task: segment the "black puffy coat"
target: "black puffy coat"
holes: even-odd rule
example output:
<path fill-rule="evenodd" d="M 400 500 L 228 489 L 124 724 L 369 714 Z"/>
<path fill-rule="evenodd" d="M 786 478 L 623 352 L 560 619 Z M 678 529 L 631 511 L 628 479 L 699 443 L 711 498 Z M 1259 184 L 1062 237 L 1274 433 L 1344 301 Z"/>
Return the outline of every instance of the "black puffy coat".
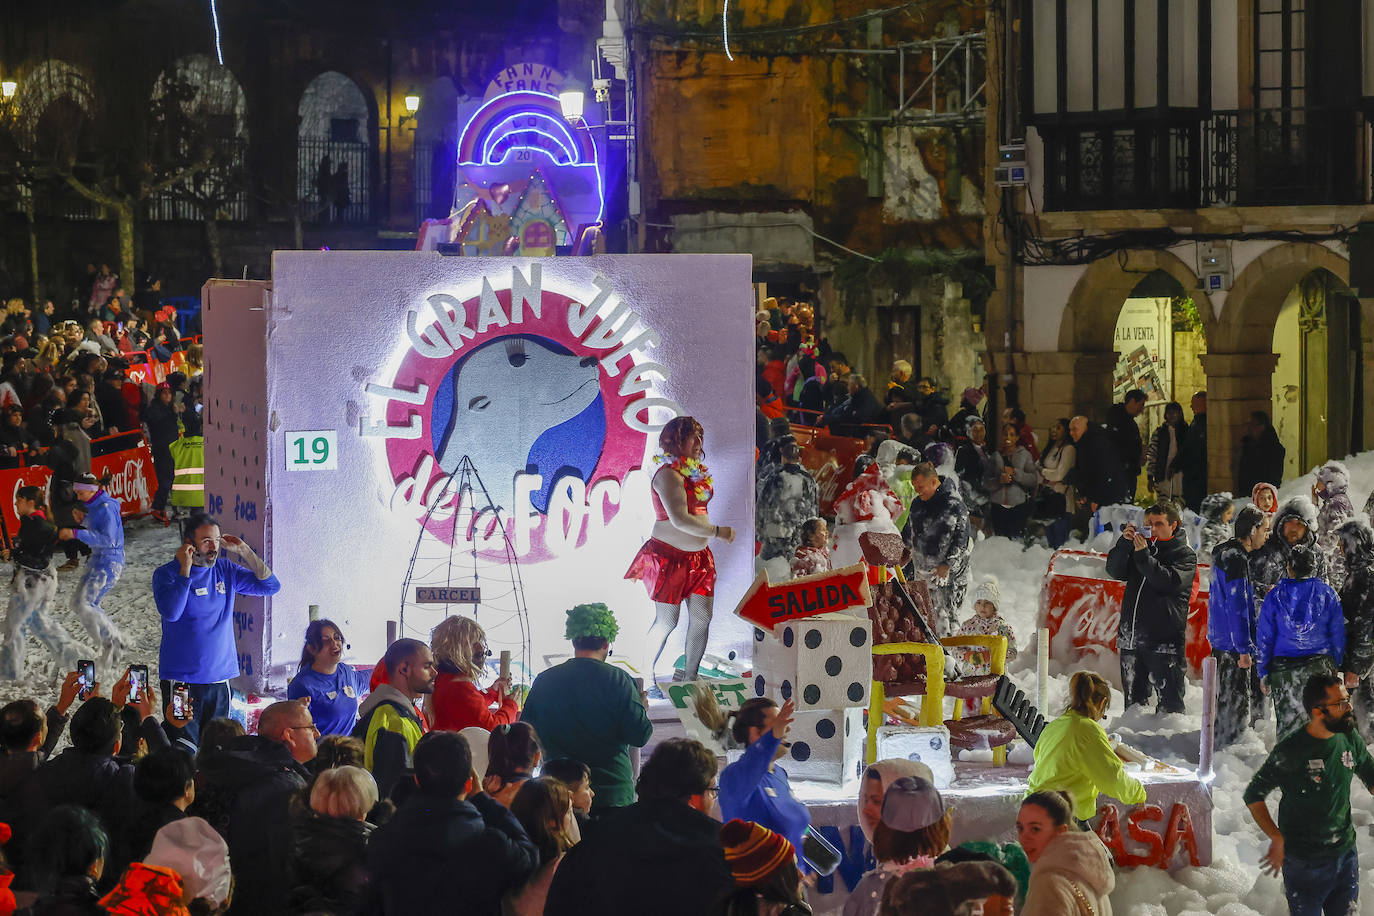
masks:
<path fill-rule="evenodd" d="M 1124 491 L 1123 473 L 1116 449 L 1105 428 L 1090 422 L 1081 438 L 1075 441 L 1076 454 L 1075 465 L 1065 478 L 1075 489 L 1079 497 L 1099 506 L 1110 505 L 1120 502 Z"/>
<path fill-rule="evenodd" d="M 1197 556 L 1179 531 L 1169 541 L 1151 541 L 1147 549 L 1137 551 L 1132 541 L 1120 537 L 1109 551 L 1106 564 L 1108 574 L 1126 583 L 1118 629 L 1118 647 L 1124 650 L 1147 650 L 1171 654 L 1182 654 L 1184 650 L 1190 593 L 1197 569 Z"/>
<path fill-rule="evenodd" d="M 1273 426 L 1269 424 L 1255 439 L 1248 436 L 1242 438 L 1237 471 L 1237 494 L 1249 494 L 1258 483 L 1268 483 L 1277 487 L 1282 481 L 1286 450 L 1281 443 Z"/>
<path fill-rule="evenodd" d="M 913 562 L 917 570 L 926 572 L 940 565 L 951 565 L 951 578 L 958 579 L 968 564 L 970 541 L 969 512 L 960 495 L 956 480 L 947 476 L 941 480 L 939 487 L 929 500 L 913 498 L 903 536 L 913 553 Z"/>
<path fill-rule="evenodd" d="M 1317 544 L 1317 509 L 1307 496 L 1296 496 L 1287 500 L 1279 507 L 1274 516 L 1271 535 L 1264 545 L 1250 554 L 1251 579 L 1255 587 L 1257 598 L 1261 600 L 1286 575 L 1289 559 L 1295 545 L 1289 545 L 1283 535 L 1284 524 L 1296 518 L 1307 526 L 1307 531 L 1297 544 L 1309 547 L 1317 556 L 1318 567 L 1313 576 L 1317 578 L 1325 578 L 1325 559 Z"/>
<path fill-rule="evenodd" d="M 460 911 L 471 916 L 499 916 L 503 894 L 521 885 L 539 864 L 539 852 L 511 812 L 483 792 L 466 801 L 439 797 L 416 791 L 407 798 L 390 821 L 373 832 L 368 846 L 368 863 L 372 878 L 371 901 L 366 912 L 380 916 L 443 916 Z M 582 903 L 583 907 L 594 901 L 594 912 L 607 912 L 594 897 Z"/>
<path fill-rule="evenodd" d="M 1111 439 L 1118 462 L 1127 478 L 1132 481 L 1138 476 L 1142 464 L 1143 452 L 1143 443 L 1139 427 L 1135 418 L 1130 416 L 1122 402 L 1111 406 L 1108 410 L 1105 425 Z"/>
<path fill-rule="evenodd" d="M 544 916 L 581 916 L 592 912 L 600 916 L 637 916 L 651 912 L 655 916 L 700 916 L 711 911 L 714 902 L 734 887 L 719 838 L 720 823 L 678 800 L 646 800 L 609 815 L 593 836 L 574 846 L 559 864 L 547 897 Z"/>
<path fill-rule="evenodd" d="M 365 913 L 371 880 L 367 864 L 367 845 L 374 827 L 361 821 L 321 816 L 313 812 L 306 812 L 293 823 L 292 871 L 293 885 L 290 897 L 290 913 L 298 914 L 327 912 L 339 916 Z"/>
<path fill-rule="evenodd" d="M 305 785 L 309 773 L 294 760 L 284 745 L 256 735 L 236 738 L 226 750 L 212 754 L 200 763 L 197 799 L 187 813 L 206 818 L 226 839 L 236 886 L 230 913 L 236 916 L 271 916 L 284 913 L 291 886 L 290 857 L 291 847 L 290 798 Z"/>
<path fill-rule="evenodd" d="M 1363 521 L 1349 521 L 1336 530 L 1345 556 L 1347 573 L 1339 595 L 1345 619 L 1346 642 L 1344 660 L 1344 669 L 1367 679 L 1374 670 L 1374 533 Z"/>

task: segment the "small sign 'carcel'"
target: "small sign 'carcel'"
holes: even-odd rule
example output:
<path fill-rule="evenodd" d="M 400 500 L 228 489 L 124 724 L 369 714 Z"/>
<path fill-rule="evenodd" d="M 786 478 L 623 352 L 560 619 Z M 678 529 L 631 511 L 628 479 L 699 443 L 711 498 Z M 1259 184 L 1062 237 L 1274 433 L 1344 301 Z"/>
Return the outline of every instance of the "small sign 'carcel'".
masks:
<path fill-rule="evenodd" d="M 477 604 L 481 602 L 480 587 L 416 587 L 415 604 L 442 604 L 465 603 Z"/>

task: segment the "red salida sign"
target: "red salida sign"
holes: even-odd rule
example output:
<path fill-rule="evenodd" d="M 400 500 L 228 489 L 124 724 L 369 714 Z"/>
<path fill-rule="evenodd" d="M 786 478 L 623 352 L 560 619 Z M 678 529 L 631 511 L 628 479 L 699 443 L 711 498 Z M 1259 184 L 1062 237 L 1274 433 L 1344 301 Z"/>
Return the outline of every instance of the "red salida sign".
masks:
<path fill-rule="evenodd" d="M 756 626 L 771 633 L 779 623 L 859 607 L 866 607 L 871 603 L 866 564 L 860 563 L 840 569 L 789 580 L 775 586 L 770 583 L 766 571 L 761 571 L 734 611 L 737 615 Z"/>

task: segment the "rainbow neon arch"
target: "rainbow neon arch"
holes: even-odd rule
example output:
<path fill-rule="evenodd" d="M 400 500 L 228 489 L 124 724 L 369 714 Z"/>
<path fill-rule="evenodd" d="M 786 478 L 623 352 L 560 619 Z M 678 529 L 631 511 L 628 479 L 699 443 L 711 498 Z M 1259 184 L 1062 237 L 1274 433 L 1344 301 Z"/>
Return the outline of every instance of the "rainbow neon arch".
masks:
<path fill-rule="evenodd" d="M 599 226 L 605 214 L 605 135 L 596 106 L 589 106 L 584 119 L 571 125 L 563 119 L 557 97 L 538 90 L 519 90 L 496 94 L 461 111 L 457 151 L 458 186 L 455 193 L 456 240 L 480 254 L 498 253 L 497 244 L 531 254 L 530 238 L 546 239 L 553 232 L 571 248 L 593 227 Z"/>

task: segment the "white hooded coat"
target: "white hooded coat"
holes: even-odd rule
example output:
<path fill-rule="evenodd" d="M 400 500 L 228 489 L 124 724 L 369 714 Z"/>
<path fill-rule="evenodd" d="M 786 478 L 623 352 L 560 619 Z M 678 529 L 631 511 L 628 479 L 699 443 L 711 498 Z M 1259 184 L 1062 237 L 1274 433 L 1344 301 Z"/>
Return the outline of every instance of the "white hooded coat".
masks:
<path fill-rule="evenodd" d="M 1089 910 L 1083 906 L 1074 890 L 1075 885 L 1091 908 L 1091 916 L 1112 916 L 1109 896 L 1116 885 L 1109 852 L 1095 834 L 1071 829 L 1051 840 L 1032 869 L 1028 893 L 1020 916 L 1089 916 Z"/>

